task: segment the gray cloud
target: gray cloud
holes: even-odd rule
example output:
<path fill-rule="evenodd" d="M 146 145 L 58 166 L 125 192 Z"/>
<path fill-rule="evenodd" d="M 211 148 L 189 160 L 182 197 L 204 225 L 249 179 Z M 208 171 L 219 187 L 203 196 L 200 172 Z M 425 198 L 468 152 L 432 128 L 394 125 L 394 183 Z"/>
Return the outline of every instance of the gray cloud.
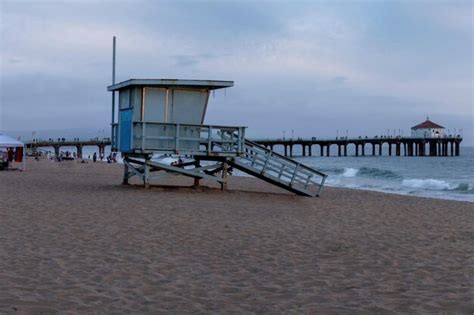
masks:
<path fill-rule="evenodd" d="M 198 55 L 177 55 L 171 56 L 175 61 L 175 65 L 181 67 L 185 67 L 197 65 L 199 63 L 206 60 L 210 60 L 216 57 L 210 54 L 200 54 Z"/>
<path fill-rule="evenodd" d="M 13 63 L 21 63 L 23 60 L 20 58 L 10 58 L 8 61 L 8 62 Z"/>
<path fill-rule="evenodd" d="M 244 125 L 250 127 L 249 133 L 258 136 L 280 135 L 283 129 L 294 129 L 299 136 L 333 136 L 336 130 L 348 130 L 355 135 L 378 134 L 387 129 L 408 129 L 429 115 L 437 122 L 451 128 L 464 128 L 467 142 L 473 144 L 472 107 L 472 25 L 465 23 L 465 13 L 460 22 L 452 17 L 472 4 L 464 2 L 445 3 L 373 2 L 272 2 L 240 1 L 220 2 L 206 1 L 34 2 L 1 1 L 0 6 L 1 16 L 0 129 L 11 130 L 67 128 L 90 128 L 96 130 L 107 128 L 110 121 L 110 96 L 104 88 L 111 83 L 111 37 L 118 36 L 117 79 L 162 77 L 235 80 L 235 88 L 217 92 L 210 104 L 207 119 L 209 123 Z"/>

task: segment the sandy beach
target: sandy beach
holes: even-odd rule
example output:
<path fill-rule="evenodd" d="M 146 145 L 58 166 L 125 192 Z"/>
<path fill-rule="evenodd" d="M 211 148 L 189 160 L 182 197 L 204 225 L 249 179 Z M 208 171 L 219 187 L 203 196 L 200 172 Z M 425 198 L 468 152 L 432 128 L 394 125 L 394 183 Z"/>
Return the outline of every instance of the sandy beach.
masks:
<path fill-rule="evenodd" d="M 451 313 L 472 314 L 474 310 L 474 203 L 414 197 L 345 189 L 325 188 L 320 198 L 299 197 L 252 178 L 232 178 L 227 192 L 208 186 L 195 190 L 191 188 L 150 188 L 121 185 L 122 167 L 114 164 L 38 161 L 28 160 L 27 172 L 9 171 L 0 173 L 0 314 L 96 314 L 223 313 L 227 314 L 276 313 Z M 171 178 L 173 184 L 192 185 L 191 179 Z"/>

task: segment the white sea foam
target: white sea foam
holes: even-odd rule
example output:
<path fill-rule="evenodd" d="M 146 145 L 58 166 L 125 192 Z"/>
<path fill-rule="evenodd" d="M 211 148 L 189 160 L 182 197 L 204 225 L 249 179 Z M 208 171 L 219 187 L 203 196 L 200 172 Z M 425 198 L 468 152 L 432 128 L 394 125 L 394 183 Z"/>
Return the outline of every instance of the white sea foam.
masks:
<path fill-rule="evenodd" d="M 416 189 L 437 190 L 448 190 L 455 189 L 457 185 L 454 185 L 442 180 L 430 179 L 406 179 L 402 181 L 402 186 L 403 186 Z"/>
<path fill-rule="evenodd" d="M 359 171 L 359 169 L 349 168 L 344 168 L 344 171 L 342 175 L 344 177 L 355 177 Z"/>

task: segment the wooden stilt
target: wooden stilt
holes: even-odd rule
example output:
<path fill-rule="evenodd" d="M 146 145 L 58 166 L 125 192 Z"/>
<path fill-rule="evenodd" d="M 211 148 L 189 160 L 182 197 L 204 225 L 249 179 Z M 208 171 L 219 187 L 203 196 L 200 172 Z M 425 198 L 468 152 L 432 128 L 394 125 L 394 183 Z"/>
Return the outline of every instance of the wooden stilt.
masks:
<path fill-rule="evenodd" d="M 194 184 L 193 186 L 194 188 L 198 188 L 200 185 L 200 178 L 195 177 L 194 180 Z M 199 160 L 196 160 L 194 166 L 195 164 L 195 168 L 197 168 L 201 166 Z"/>
<path fill-rule="evenodd" d="M 126 160 L 124 160 L 124 167 L 123 180 L 122 184 L 124 185 L 128 185 L 129 183 L 129 168 L 127 162 L 126 164 Z"/>
<path fill-rule="evenodd" d="M 228 173 L 228 166 L 227 162 L 223 162 L 222 165 L 222 179 L 223 179 L 221 183 L 221 190 L 225 190 L 227 189 Z"/>

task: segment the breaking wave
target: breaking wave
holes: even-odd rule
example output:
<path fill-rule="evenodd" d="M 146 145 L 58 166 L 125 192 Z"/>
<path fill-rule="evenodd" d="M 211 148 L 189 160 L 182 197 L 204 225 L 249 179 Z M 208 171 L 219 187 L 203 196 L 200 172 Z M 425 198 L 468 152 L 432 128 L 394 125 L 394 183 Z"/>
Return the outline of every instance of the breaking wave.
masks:
<path fill-rule="evenodd" d="M 345 169 L 343 168 L 333 167 L 335 168 L 319 168 L 320 171 L 326 173 L 341 174 L 343 173 Z"/>
<path fill-rule="evenodd" d="M 455 189 L 453 189 L 453 190 L 461 192 L 465 192 L 474 193 L 474 187 L 469 183 L 459 183 Z"/>
<path fill-rule="evenodd" d="M 355 168 L 347 168 L 335 170 L 333 171 L 337 174 L 342 174 L 343 177 L 364 177 L 382 179 L 402 179 L 402 177 L 394 172 L 393 171 L 376 168 L 363 167 L 359 169 Z"/>
<path fill-rule="evenodd" d="M 350 168 L 344 168 L 344 170 L 342 174 L 342 176 L 347 177 L 355 177 L 359 171 L 358 169 Z"/>
<path fill-rule="evenodd" d="M 362 167 L 359 172 L 358 171 L 359 176 L 370 177 L 385 179 L 400 179 L 403 177 L 392 171 L 376 168 Z"/>
<path fill-rule="evenodd" d="M 432 179 L 407 179 L 402 181 L 402 186 L 414 189 L 432 190 L 451 191 L 455 191 L 467 193 L 474 193 L 472 185 L 469 183 L 458 183 L 460 184 L 450 183 L 442 180 Z"/>

